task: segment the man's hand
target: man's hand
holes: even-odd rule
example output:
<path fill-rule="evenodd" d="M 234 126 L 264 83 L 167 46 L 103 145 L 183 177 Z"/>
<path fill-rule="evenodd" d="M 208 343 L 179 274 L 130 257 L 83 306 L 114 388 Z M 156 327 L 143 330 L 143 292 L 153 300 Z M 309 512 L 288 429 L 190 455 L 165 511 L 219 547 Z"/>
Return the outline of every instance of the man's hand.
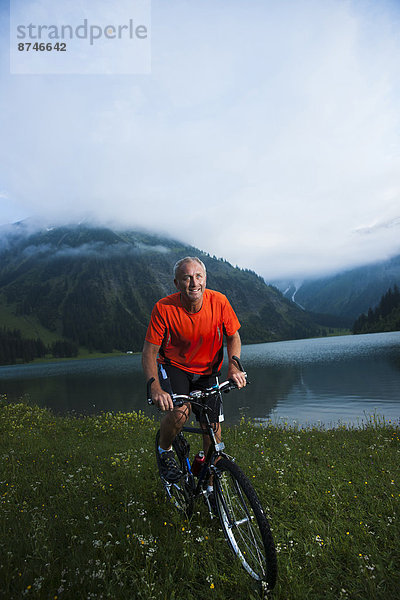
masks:
<path fill-rule="evenodd" d="M 232 366 L 230 363 L 228 370 L 228 379 L 230 379 L 237 385 L 238 389 L 245 387 L 247 383 L 245 373 L 241 371 L 236 367 L 232 364 Z"/>
<path fill-rule="evenodd" d="M 151 390 L 151 397 L 154 403 L 162 412 L 175 410 L 172 399 L 169 393 L 163 391 L 161 387 L 156 385 L 154 381 Z"/>

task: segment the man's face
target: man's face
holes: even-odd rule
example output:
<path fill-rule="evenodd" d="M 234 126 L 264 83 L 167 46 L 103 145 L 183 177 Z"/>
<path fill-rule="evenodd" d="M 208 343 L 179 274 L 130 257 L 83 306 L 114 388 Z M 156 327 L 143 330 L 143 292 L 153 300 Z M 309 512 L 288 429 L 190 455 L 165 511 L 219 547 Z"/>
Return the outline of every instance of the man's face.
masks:
<path fill-rule="evenodd" d="M 181 294 L 183 300 L 187 301 L 191 304 L 201 303 L 206 284 L 206 275 L 201 265 L 196 262 L 186 262 L 181 265 L 176 274 L 176 278 L 174 281 L 176 287 Z"/>

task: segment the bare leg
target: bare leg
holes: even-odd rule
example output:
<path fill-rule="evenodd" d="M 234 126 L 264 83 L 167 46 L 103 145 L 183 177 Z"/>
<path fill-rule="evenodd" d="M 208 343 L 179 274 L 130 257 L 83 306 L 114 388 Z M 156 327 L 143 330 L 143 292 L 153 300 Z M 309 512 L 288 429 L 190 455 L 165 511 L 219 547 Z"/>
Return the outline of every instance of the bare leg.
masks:
<path fill-rule="evenodd" d="M 162 449 L 166 450 L 170 448 L 174 439 L 185 424 L 190 414 L 190 405 L 187 403 L 181 407 L 177 407 L 172 411 L 165 414 L 160 424 L 160 439 L 159 444 Z"/>

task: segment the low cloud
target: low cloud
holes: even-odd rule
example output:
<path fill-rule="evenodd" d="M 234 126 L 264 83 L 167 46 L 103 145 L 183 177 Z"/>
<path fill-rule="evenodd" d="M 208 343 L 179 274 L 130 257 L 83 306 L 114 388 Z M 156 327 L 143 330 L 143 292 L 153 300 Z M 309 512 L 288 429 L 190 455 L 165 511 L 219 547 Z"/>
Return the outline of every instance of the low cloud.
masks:
<path fill-rule="evenodd" d="M 400 228 L 400 217 L 395 218 L 388 221 L 376 223 L 372 225 L 368 226 L 360 227 L 355 230 L 355 233 L 362 234 L 373 234 L 378 231 L 396 228 L 398 231 Z"/>
<path fill-rule="evenodd" d="M 56 245 L 51 243 L 34 245 L 30 245 L 23 249 L 23 253 L 24 257 L 37 256 L 41 255 L 55 259 L 61 258 L 92 257 L 109 258 L 141 254 L 152 252 L 163 253 L 168 253 L 169 249 L 161 245 L 150 245 L 139 243 L 133 245 L 129 243 L 121 243 L 111 244 L 101 241 L 97 242 L 85 243 L 75 247 L 72 247 L 66 244 Z M 8 243 L 8 248 L 12 248 L 12 244 Z"/>

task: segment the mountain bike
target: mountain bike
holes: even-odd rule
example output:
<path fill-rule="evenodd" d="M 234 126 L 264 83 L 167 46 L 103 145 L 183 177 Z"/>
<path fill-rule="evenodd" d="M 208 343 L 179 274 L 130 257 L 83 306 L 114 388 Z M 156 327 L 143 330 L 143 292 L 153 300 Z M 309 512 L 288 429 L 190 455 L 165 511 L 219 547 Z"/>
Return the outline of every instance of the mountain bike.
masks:
<path fill-rule="evenodd" d="M 218 517 L 226 540 L 243 567 L 252 578 L 271 589 L 275 586 L 277 575 L 277 557 L 269 523 L 253 486 L 233 458 L 224 452 L 225 446 L 223 442 L 218 443 L 208 414 L 210 410 L 204 402 L 209 398 L 221 395 L 237 388 L 233 381 L 229 380 L 201 391 L 194 391 L 187 395 L 172 395 L 174 405 L 179 407 L 187 402 L 200 408 L 204 428 L 185 426 L 175 439 L 173 445 L 176 461 L 181 471 L 180 479 L 173 483 L 167 481 L 160 475 L 162 484 L 169 499 L 178 510 L 189 518 L 191 518 L 196 500 L 203 498 L 211 518 Z M 198 473 L 194 474 L 190 457 L 190 446 L 183 432 L 209 436 L 211 444 Z M 160 431 L 157 431 L 155 445 L 157 464 L 159 469 L 159 439 Z M 147 396 L 149 404 L 153 404 L 150 390 L 153 378 L 147 382 Z M 213 484 L 213 493 L 206 491 L 211 480 Z M 237 357 L 233 357 L 242 371 L 242 365 Z"/>

